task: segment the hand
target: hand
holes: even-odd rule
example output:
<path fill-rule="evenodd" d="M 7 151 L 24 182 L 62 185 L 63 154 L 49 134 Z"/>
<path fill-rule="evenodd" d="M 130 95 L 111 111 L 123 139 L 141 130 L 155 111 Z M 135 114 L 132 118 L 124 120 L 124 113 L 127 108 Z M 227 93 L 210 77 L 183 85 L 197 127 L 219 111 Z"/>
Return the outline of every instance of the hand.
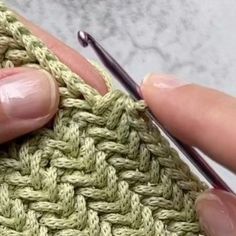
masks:
<path fill-rule="evenodd" d="M 190 145 L 197 147 L 214 159 L 235 172 L 236 170 L 236 147 L 235 143 L 236 137 L 236 125 L 234 121 L 236 116 L 236 99 L 211 89 L 207 89 L 199 86 L 181 83 L 173 78 L 152 75 L 142 84 L 142 93 L 149 106 L 159 119 L 172 134 Z M 54 79 L 46 71 L 26 68 L 0 69 L 0 144 L 39 128 L 46 124 L 53 116 L 57 110 L 59 101 L 58 87 Z M 210 190 L 200 196 L 197 201 L 197 211 L 199 215 L 201 224 L 206 232 L 211 236 L 230 236 L 236 234 L 236 198 L 231 194 L 216 190 Z M 41 29 L 19 16 L 20 20 L 54 52 L 59 57 L 61 61 L 67 65 L 75 72 L 81 76 L 85 81 L 103 94 L 107 91 L 106 86 L 102 78 L 90 64 L 79 54 Z"/>
<path fill-rule="evenodd" d="M 53 116 L 57 111 L 59 100 L 59 93 L 57 84 L 50 74 L 43 70 L 40 70 L 20 67 L 22 68 L 0 69 L 0 144 L 39 128 L 46 124 Z M 75 51 L 20 16 L 19 15 L 20 20 L 32 31 L 34 35 L 38 36 L 47 46 L 51 50 L 67 65 L 75 72 L 81 76 L 85 81 L 103 94 L 106 92 L 106 86 L 104 81 L 97 71 L 87 62 L 88 61 Z"/>
<path fill-rule="evenodd" d="M 150 75 L 143 83 L 141 87 L 142 94 L 148 105 L 161 123 L 175 136 L 189 145 L 197 147 L 213 159 L 227 167 L 234 172 L 236 172 L 236 124 L 235 120 L 236 116 L 236 98 L 230 96 L 212 89 L 205 88 L 197 85 L 184 83 L 170 76 L 166 76 Z M 197 212 L 199 216 L 200 222 L 205 232 L 210 236 L 231 236 L 236 235 L 236 197 L 232 194 L 217 190 L 209 190 L 198 197 L 196 204 Z"/>

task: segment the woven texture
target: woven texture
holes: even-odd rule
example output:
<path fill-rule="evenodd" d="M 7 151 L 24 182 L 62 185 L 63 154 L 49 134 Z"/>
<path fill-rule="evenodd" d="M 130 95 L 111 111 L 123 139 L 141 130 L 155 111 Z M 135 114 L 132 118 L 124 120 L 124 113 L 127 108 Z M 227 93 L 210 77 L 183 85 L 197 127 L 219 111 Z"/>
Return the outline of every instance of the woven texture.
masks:
<path fill-rule="evenodd" d="M 152 128 L 146 121 L 144 114 L 145 106 L 143 102 L 134 102 L 131 98 L 120 91 L 109 91 L 105 96 L 101 96 L 97 91 L 85 84 L 83 80 L 62 63 L 35 37 L 1 4 L 0 9 L 0 59 L 1 67 L 10 67 L 26 65 L 40 67 L 46 70 L 56 78 L 60 87 L 61 102 L 60 107 L 51 129 L 44 129 L 13 142 L 1 146 L 0 153 L 0 236 L 117 236 L 200 235 L 200 230 L 194 207 L 195 198 L 205 187 L 190 171 L 188 167 L 180 160 L 176 151 L 170 147 L 167 141 L 163 138 L 158 130 Z"/>

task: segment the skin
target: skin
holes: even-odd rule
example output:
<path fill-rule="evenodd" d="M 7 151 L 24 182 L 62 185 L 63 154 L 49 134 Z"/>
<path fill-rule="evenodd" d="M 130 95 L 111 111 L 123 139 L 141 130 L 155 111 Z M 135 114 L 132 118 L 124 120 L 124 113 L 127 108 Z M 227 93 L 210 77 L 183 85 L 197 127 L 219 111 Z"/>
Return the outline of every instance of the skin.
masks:
<path fill-rule="evenodd" d="M 236 137 L 236 125 L 235 121 L 236 113 L 236 98 L 212 89 L 193 84 L 187 84 L 179 81 L 172 76 L 166 75 L 156 75 L 152 74 L 142 85 L 141 90 L 144 98 L 150 108 L 158 119 L 165 127 L 170 132 L 175 136 L 184 142 L 199 149 L 216 161 L 220 163 L 235 173 L 236 171 L 236 147 L 235 143 Z M 236 235 L 236 199 L 234 195 L 216 189 L 212 189 L 203 194 L 197 199 L 196 206 L 197 212 L 199 216 L 202 227 L 209 236 L 230 236 Z"/>
<path fill-rule="evenodd" d="M 101 94 L 105 94 L 107 90 L 106 86 L 102 77 L 90 63 L 80 54 L 76 51 L 65 44 L 44 30 L 37 26 L 32 23 L 26 19 L 24 17 L 20 16 L 16 13 L 21 22 L 25 24 L 32 33 L 43 41 L 52 52 L 54 52 L 63 63 L 70 67 L 71 70 L 79 75 L 90 85 L 98 90 Z"/>
<path fill-rule="evenodd" d="M 42 40 L 52 52 L 56 54 L 61 61 L 69 67 L 76 73 L 82 77 L 86 83 L 87 83 L 98 90 L 101 94 L 105 94 L 107 90 L 105 83 L 102 77 L 92 65 L 82 56 L 80 54 L 40 28 L 36 26 L 21 16 L 15 13 L 18 17 L 20 21 L 26 25 L 29 30 L 36 36 Z M 6 113 L 3 108 L 3 103 L 6 99 L 7 95 L 2 95 L 1 90 L 0 91 L 0 120 L 1 124 L 0 131 L 0 143 L 3 143 L 17 137 L 37 129 L 48 123 L 53 116 L 56 112 L 58 107 L 59 97 L 58 89 L 57 89 L 51 109 L 49 111 L 45 111 L 46 107 L 50 101 L 45 99 L 41 99 L 43 104 L 45 105 L 44 110 L 43 108 L 38 112 L 40 119 L 35 119 L 31 121 L 17 120 L 10 117 L 6 118 Z M 12 75 L 20 74 L 25 69 L 19 68 L 15 68 L 11 69 L 0 69 L 0 86 L 6 83 Z M 40 84 L 37 88 L 47 87 L 46 85 Z M 41 96 L 45 98 L 46 94 Z"/>
<path fill-rule="evenodd" d="M 145 101 L 161 123 L 175 136 L 184 142 L 190 145 L 198 148 L 207 154 L 213 159 L 227 167 L 234 172 L 236 172 L 236 147 L 235 143 L 236 137 L 236 124 L 235 120 L 236 114 L 236 99 L 233 97 L 215 90 L 192 84 L 178 84 L 175 79 L 167 75 L 151 75 L 141 86 L 142 95 Z M 101 94 L 105 94 L 107 90 L 104 82 L 101 76 L 80 54 L 56 39 L 46 32 L 20 16 L 20 20 L 38 37 L 67 65 L 75 72 L 81 76 L 87 83 L 97 89 Z M 210 212 L 214 212 L 219 206 L 216 200 L 212 198 L 212 195 L 217 198 L 226 210 L 220 217 L 228 217 L 232 221 L 232 225 L 236 225 L 236 201 L 234 196 L 218 190 L 210 190 L 202 195 L 197 202 L 197 209 L 202 226 L 208 234 L 213 236 L 224 235 L 236 235 L 236 227 L 228 233 L 217 219 L 209 220 L 206 214 L 206 209 Z M 57 110 L 58 104 L 58 89 L 55 89 L 56 93 L 53 104 L 48 112 L 47 117 L 39 122 L 34 121 L 28 126 L 17 121 L 13 124 L 12 120 L 4 114 L 0 107 L 0 126 L 7 120 L 9 126 L 14 128 L 15 132 L 8 133 L 7 130 L 0 132 L 0 144 L 5 142 L 43 126 L 51 119 Z M 5 78 L 12 74 L 17 73 L 22 69 L 17 69 L 0 70 L 0 80 Z M 172 81 L 172 85 L 163 89 L 159 82 L 162 81 L 161 85 L 170 80 Z"/>

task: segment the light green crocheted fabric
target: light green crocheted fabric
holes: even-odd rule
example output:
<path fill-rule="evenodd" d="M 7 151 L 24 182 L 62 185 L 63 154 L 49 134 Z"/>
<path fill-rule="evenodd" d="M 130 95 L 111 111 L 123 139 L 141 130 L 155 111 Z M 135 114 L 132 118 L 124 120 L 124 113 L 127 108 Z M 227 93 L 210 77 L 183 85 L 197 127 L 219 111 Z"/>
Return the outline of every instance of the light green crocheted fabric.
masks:
<path fill-rule="evenodd" d="M 9 67 L 27 65 L 37 65 L 51 73 L 58 81 L 61 97 L 60 108 L 55 118 L 52 129 L 44 129 L 14 142 L 1 146 L 0 153 L 0 236 L 117 236 L 200 235 L 200 230 L 194 207 L 195 198 L 204 188 L 203 184 L 192 174 L 189 169 L 179 158 L 177 153 L 161 135 L 159 131 L 152 128 L 146 123 L 143 113 L 145 107 L 143 102 L 134 102 L 131 98 L 120 91 L 111 91 L 102 97 L 97 91 L 85 84 L 83 80 L 62 63 L 35 37 L 2 5 L 0 5 L 0 62 L 2 67 Z"/>

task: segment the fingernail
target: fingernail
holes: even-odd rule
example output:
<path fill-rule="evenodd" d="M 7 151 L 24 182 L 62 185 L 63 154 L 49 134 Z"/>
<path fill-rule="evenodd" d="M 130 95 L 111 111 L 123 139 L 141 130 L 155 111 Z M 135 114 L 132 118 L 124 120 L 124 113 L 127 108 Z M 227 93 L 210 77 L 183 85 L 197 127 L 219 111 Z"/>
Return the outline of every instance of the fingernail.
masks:
<path fill-rule="evenodd" d="M 57 106 L 58 99 L 57 98 L 57 92 L 58 88 L 54 80 L 48 72 L 41 70 L 26 69 L 26 70 L 8 76 L 0 79 L 0 94 L 1 108 L 5 116 L 9 119 L 24 119 L 24 120 L 37 118 L 44 117 L 50 114 L 53 109 Z"/>
<path fill-rule="evenodd" d="M 229 208 L 227 204 L 231 205 L 230 204 L 227 200 L 227 202 L 223 202 L 218 196 L 212 193 L 208 192 L 201 195 L 200 195 L 196 202 L 196 209 L 199 216 L 199 219 L 201 226 L 206 234 L 209 236 L 231 236 L 236 235 L 236 218 L 232 217 L 232 213 Z M 236 207 L 234 206 L 232 205 L 232 207 Z"/>
<path fill-rule="evenodd" d="M 153 87 L 157 89 L 173 89 L 188 84 L 187 82 L 174 78 L 174 76 L 168 75 L 162 75 L 150 74 L 146 76 L 145 77 L 143 81 L 143 85 L 146 86 Z"/>

